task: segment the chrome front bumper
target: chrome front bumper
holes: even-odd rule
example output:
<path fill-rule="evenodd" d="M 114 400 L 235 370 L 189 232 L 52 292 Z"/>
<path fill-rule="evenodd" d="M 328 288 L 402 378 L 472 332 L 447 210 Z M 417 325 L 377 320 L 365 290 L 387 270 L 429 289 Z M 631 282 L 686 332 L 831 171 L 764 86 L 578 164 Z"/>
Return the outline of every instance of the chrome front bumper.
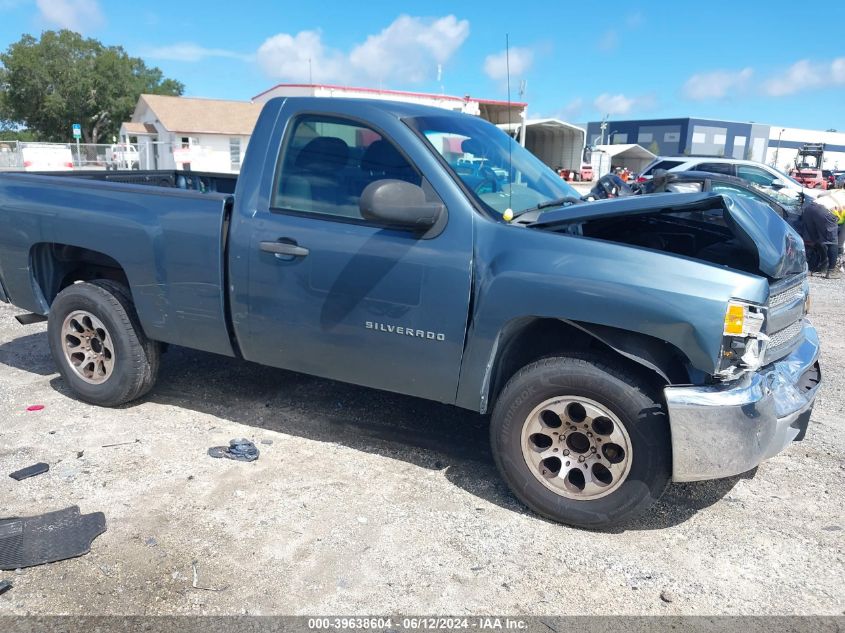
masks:
<path fill-rule="evenodd" d="M 669 413 L 673 458 L 673 481 L 692 481 L 721 478 L 746 472 L 781 451 L 793 441 L 803 439 L 821 377 L 818 361 L 819 343 L 815 328 L 806 321 L 801 343 L 790 355 L 736 381 L 714 385 L 685 387 L 667 387 L 664 391 Z"/>

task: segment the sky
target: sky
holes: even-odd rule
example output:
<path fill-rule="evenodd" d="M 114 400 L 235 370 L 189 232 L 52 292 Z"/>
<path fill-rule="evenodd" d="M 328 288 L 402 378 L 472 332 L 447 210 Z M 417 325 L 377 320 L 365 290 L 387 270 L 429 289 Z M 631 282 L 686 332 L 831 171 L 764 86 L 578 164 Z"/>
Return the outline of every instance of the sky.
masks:
<path fill-rule="evenodd" d="M 809 12 L 793 1 L 688 3 L 684 2 L 604 3 L 600 9 L 587 3 L 521 1 L 441 2 L 301 0 L 297 2 L 262 0 L 213 1 L 0 0 L 0 51 L 27 33 L 37 35 L 45 29 L 70 28 L 109 45 L 118 45 L 185 84 L 187 96 L 247 100 L 277 83 L 325 83 L 441 93 L 495 99 L 507 98 L 506 35 L 510 43 L 511 99 L 529 102 L 529 117 L 555 117 L 574 122 L 693 116 L 818 129 L 845 129 L 845 1 L 815 3 Z"/>

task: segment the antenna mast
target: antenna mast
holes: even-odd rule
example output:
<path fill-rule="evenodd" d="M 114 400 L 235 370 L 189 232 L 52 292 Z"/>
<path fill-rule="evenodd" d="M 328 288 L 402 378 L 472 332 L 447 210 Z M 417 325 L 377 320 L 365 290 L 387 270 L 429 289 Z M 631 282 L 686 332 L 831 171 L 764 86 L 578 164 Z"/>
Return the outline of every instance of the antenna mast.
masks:
<path fill-rule="evenodd" d="M 507 86 L 507 107 L 508 129 L 508 135 L 510 139 L 508 146 L 508 189 L 509 195 L 508 210 L 512 211 L 513 176 L 512 161 L 512 145 L 514 140 L 511 134 L 511 129 L 512 125 L 511 114 L 512 108 L 511 103 L 510 80 L 509 57 L 509 34 L 506 33 L 506 64 Z"/>

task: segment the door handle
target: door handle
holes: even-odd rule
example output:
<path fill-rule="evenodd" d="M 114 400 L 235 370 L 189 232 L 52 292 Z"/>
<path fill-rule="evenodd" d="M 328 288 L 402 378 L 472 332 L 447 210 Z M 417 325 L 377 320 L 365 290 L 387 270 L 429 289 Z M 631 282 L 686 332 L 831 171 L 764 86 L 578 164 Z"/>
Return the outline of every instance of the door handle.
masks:
<path fill-rule="evenodd" d="M 260 242 L 260 248 L 262 251 L 272 253 L 276 255 L 295 257 L 305 257 L 310 253 L 309 249 L 299 246 L 294 241 L 283 241 L 264 241 Z"/>

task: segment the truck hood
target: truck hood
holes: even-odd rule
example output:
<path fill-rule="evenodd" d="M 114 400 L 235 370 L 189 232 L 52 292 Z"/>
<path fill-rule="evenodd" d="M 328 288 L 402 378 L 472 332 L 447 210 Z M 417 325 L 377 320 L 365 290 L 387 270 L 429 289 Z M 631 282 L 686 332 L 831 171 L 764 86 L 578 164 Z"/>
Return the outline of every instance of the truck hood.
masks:
<path fill-rule="evenodd" d="M 585 203 L 521 217 L 519 222 L 531 228 L 576 234 L 663 250 L 741 269 L 750 267 L 743 264 L 749 254 L 756 259 L 756 271 L 770 278 L 775 279 L 802 272 L 806 265 L 803 240 L 769 205 L 749 199 L 709 193 L 663 193 Z M 643 239 L 636 241 L 631 232 L 632 222 L 619 222 L 619 235 L 612 233 L 613 220 L 635 219 L 639 216 L 644 220 L 636 226 L 641 232 L 636 235 L 641 238 L 651 229 L 657 235 L 659 228 L 648 229 L 658 223 L 645 221 L 664 214 L 681 214 L 687 212 L 704 212 L 704 216 L 717 220 L 720 215 L 724 222 L 719 227 L 705 221 L 699 221 L 701 242 L 709 244 L 707 248 L 686 252 L 679 250 L 679 245 L 671 243 L 671 236 L 653 240 Z M 715 248 L 718 231 L 722 231 L 724 244 L 731 243 L 732 251 Z M 690 223 L 684 227 L 688 231 L 694 231 L 695 227 Z M 719 250 L 718 257 L 712 253 Z M 731 252 L 736 261 L 731 260 Z"/>

